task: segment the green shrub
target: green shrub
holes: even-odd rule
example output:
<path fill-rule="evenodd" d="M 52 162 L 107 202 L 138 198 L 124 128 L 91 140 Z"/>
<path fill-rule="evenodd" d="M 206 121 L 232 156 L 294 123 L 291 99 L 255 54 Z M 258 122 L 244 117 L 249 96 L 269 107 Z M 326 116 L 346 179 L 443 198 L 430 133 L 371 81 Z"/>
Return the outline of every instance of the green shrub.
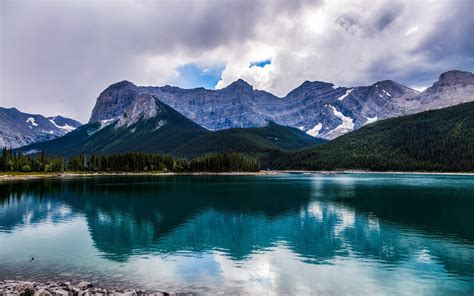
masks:
<path fill-rule="evenodd" d="M 29 165 L 25 165 L 21 167 L 21 171 L 24 172 L 31 172 L 31 167 Z"/>

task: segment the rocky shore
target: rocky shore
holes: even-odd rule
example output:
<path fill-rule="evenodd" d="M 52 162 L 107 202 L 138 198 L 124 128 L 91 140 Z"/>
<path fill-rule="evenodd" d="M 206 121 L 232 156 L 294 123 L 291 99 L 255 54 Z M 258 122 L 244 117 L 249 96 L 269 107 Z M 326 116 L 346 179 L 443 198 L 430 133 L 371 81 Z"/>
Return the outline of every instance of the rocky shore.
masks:
<path fill-rule="evenodd" d="M 68 282 L 54 282 L 50 281 L 46 282 L 35 282 L 23 281 L 5 280 L 0 282 L 0 295 L 21 295 L 25 296 L 32 295 L 38 296 L 57 295 L 69 296 L 90 295 L 125 295 L 129 296 L 148 295 L 157 295 L 161 296 L 170 295 L 177 295 L 174 293 L 169 293 L 163 292 L 128 289 L 120 289 L 95 287 L 92 283 L 83 281 L 75 284 Z"/>

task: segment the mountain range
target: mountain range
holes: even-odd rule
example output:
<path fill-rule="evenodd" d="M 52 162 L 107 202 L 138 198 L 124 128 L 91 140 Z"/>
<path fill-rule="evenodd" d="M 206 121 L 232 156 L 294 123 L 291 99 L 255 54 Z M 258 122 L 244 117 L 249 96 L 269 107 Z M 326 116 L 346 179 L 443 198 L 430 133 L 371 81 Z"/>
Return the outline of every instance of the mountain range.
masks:
<path fill-rule="evenodd" d="M 48 131 L 41 133 L 38 141 L 46 141 L 25 146 L 23 150 L 28 154 L 43 150 L 50 154 L 66 156 L 81 154 L 125 152 L 130 151 L 156 152 L 188 157 L 214 152 L 234 151 L 255 154 L 260 154 L 278 150 L 291 151 L 318 145 L 376 121 L 454 105 L 474 100 L 474 76 L 471 72 L 450 71 L 441 74 L 438 81 L 421 93 L 390 80 L 381 81 L 369 86 L 351 87 L 337 87 L 332 83 L 306 81 L 283 98 L 279 98 L 267 92 L 255 89 L 243 80 L 239 80 L 220 90 L 208 90 L 203 88 L 185 89 L 169 86 L 157 87 L 139 86 L 127 81 L 112 84 L 100 94 L 93 109 L 89 122 L 66 134 L 70 130 L 62 129 L 63 137 L 51 140 L 57 134 L 39 124 L 41 117 L 25 115 L 5 124 L 6 115 L 0 118 L 6 132 L 20 126 L 27 132 L 31 130 Z M 57 119 L 44 119 L 51 124 L 67 124 Z M 2 135 L 2 139 L 7 139 L 11 142 L 14 137 Z M 17 109 L 1 109 L 11 112 Z M 19 147 L 26 143 L 19 141 Z"/>
<path fill-rule="evenodd" d="M 178 156 L 193 156 L 211 152 L 262 152 L 273 149 L 291 150 L 304 148 L 320 144 L 326 141 L 312 137 L 297 129 L 278 125 L 270 121 L 266 127 L 242 129 L 231 129 L 219 131 L 210 131 L 192 121 L 148 93 L 143 93 L 130 102 L 123 114 L 118 117 L 112 122 L 106 120 L 91 122 L 82 126 L 62 137 L 49 141 L 34 144 L 23 147 L 25 154 L 35 153 L 43 150 L 49 154 L 65 156 L 72 156 L 82 154 L 106 154 L 124 152 L 149 152 L 167 154 Z"/>
<path fill-rule="evenodd" d="M 43 115 L 35 114 L 30 114 L 21 112 L 15 108 L 4 108 L 0 107 L 0 147 L 9 147 L 14 148 L 24 146 L 33 143 L 45 141 L 57 138 L 62 136 L 78 127 L 82 124 L 75 120 L 63 117 L 59 115 L 51 117 L 44 117 Z"/>
<path fill-rule="evenodd" d="M 230 128 L 261 127 L 272 121 L 278 124 L 297 128 L 313 136 L 330 140 L 377 120 L 415 113 L 427 110 L 441 108 L 474 100 L 474 76 L 471 72 L 450 71 L 440 75 L 439 80 L 430 87 L 421 93 L 390 80 L 380 81 L 369 86 L 349 87 L 338 87 L 331 83 L 306 81 L 282 98 L 277 97 L 267 92 L 255 89 L 243 80 L 239 80 L 222 89 L 216 90 L 208 90 L 203 88 L 185 89 L 170 86 L 156 87 L 138 86 L 126 80 L 112 85 L 99 95 L 88 123 L 107 123 L 120 119 L 125 112 L 134 121 L 138 113 L 148 117 L 152 116 L 154 111 L 150 96 L 155 97 L 198 124 L 210 130 L 218 130 Z"/>

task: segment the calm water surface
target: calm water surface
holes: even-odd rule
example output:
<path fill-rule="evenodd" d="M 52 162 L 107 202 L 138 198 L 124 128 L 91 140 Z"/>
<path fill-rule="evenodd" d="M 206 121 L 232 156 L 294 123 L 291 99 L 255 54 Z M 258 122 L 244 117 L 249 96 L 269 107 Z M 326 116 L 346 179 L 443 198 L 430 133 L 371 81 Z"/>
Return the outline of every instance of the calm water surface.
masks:
<path fill-rule="evenodd" d="M 420 295 L 472 295 L 474 291 L 474 176 L 397 175 L 381 174 L 293 175 L 273 176 L 213 176 L 99 177 L 0 183 L 0 279 L 65 280 L 89 280 L 103 286 L 127 286 L 158 290 L 212 294 L 222 291 L 232 294 L 281 294 L 302 295 L 311 294 Z"/>

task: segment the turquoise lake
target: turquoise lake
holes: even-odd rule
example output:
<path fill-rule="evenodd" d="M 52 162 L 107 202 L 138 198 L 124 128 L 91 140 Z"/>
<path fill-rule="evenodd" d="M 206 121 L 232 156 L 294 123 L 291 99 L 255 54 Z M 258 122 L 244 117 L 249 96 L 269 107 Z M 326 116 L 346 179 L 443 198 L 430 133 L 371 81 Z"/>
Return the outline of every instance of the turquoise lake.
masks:
<path fill-rule="evenodd" d="M 346 294 L 359 295 L 474 295 L 474 176 L 390 174 L 282 174 L 255 176 L 128 176 L 49 179 L 0 183 L 0 279 L 90 281 L 104 287 L 130 287 L 155 290 L 181 292 L 274 295 Z"/>

